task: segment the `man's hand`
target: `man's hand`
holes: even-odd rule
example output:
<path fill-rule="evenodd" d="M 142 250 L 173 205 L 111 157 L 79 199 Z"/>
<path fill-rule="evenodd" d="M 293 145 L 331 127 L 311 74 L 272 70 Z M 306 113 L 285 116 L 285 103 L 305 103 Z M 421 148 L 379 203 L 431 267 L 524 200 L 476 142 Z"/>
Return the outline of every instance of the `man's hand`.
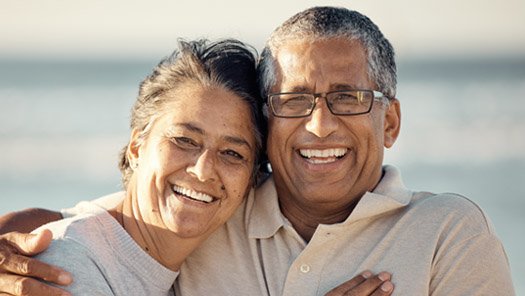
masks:
<path fill-rule="evenodd" d="M 39 279 L 60 285 L 69 285 L 72 281 L 72 277 L 68 272 L 26 256 L 33 256 L 45 250 L 50 244 L 52 238 L 52 234 L 49 230 L 45 230 L 37 234 L 25 234 L 14 232 L 8 233 L 0 236 L 0 295 L 71 295 L 60 289 L 45 284 L 36 279 Z"/>
<path fill-rule="evenodd" d="M 328 292 L 325 296 L 338 296 L 342 295 L 351 296 L 390 296 L 394 289 L 394 286 L 391 281 L 391 275 L 386 272 L 382 272 L 374 276 L 370 271 L 366 271 L 353 278 Z"/>

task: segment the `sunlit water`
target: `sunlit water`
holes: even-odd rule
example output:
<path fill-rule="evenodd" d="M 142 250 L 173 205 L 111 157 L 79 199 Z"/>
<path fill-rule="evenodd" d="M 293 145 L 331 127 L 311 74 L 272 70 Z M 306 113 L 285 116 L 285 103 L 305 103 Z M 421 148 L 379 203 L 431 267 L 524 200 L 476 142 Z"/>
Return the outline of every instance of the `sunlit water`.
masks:
<path fill-rule="evenodd" d="M 477 202 L 490 216 L 505 246 L 510 262 L 517 294 L 525 294 L 525 239 L 522 233 L 525 221 L 525 162 L 525 59 L 484 61 L 402 61 L 399 66 L 398 96 L 402 104 L 402 133 L 394 148 L 387 152 L 385 161 L 401 168 L 405 182 L 410 188 L 440 192 L 458 192 Z M 137 92 L 139 82 L 157 61 L 133 62 L 58 62 L 0 61 L 0 214 L 27 207 L 43 207 L 53 209 L 72 206 L 79 200 L 94 198 L 120 189 L 120 181 L 116 163 L 119 150 L 127 142 L 129 111 Z"/>

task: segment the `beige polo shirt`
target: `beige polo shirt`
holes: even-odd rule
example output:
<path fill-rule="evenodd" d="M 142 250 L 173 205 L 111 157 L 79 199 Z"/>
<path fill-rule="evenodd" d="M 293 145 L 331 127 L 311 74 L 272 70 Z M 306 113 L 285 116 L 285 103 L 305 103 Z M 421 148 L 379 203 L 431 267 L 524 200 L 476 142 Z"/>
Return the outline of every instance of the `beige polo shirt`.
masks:
<path fill-rule="evenodd" d="M 233 217 L 188 258 L 182 268 L 175 287 L 178 295 L 323 295 L 330 290 L 364 270 L 375 272 L 388 271 L 392 273 L 395 286 L 394 295 L 514 295 L 508 262 L 503 248 L 485 214 L 471 201 L 455 194 L 435 194 L 410 191 L 403 185 L 399 171 L 394 167 L 386 166 L 384 176 L 374 192 L 366 193 L 346 221 L 331 225 L 320 225 L 308 244 L 300 237 L 280 211 L 274 184 L 271 177 L 250 195 Z"/>

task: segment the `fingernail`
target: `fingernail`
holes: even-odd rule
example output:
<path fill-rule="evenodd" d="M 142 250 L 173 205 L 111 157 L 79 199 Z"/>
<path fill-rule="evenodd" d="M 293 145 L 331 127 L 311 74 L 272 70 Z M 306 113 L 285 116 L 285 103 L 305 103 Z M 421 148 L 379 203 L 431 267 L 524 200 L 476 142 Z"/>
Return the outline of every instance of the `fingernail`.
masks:
<path fill-rule="evenodd" d="M 62 273 L 58 276 L 58 280 L 60 284 L 67 285 L 71 283 L 72 282 L 72 278 L 70 274 L 66 273 Z"/>
<path fill-rule="evenodd" d="M 385 272 L 381 272 L 378 276 L 379 279 L 383 281 L 389 280 L 390 278 L 390 274 L 389 274 Z"/>
<path fill-rule="evenodd" d="M 370 278 L 372 275 L 373 274 L 369 271 L 366 271 L 361 274 L 365 279 L 366 279 Z"/>
<path fill-rule="evenodd" d="M 391 291 L 393 288 L 393 286 L 391 282 L 386 282 L 382 284 L 380 288 L 381 288 L 382 291 L 387 292 Z"/>

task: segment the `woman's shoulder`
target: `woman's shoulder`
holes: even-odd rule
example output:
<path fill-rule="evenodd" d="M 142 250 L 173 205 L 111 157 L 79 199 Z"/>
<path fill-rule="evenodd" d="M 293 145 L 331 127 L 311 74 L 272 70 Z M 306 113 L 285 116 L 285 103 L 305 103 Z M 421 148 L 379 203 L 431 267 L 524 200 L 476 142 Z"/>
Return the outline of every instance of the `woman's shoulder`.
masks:
<path fill-rule="evenodd" d="M 37 232 L 48 228 L 53 234 L 53 239 L 49 248 L 46 252 L 45 256 L 58 256 L 52 260 L 66 260 L 66 257 L 73 257 L 97 258 L 101 256 L 111 256 L 112 251 L 109 247 L 108 240 L 112 237 L 118 237 L 123 230 L 115 219 L 106 211 L 95 206 L 92 210 L 87 210 L 81 213 L 71 217 L 49 223 L 42 226 L 33 232 Z"/>

